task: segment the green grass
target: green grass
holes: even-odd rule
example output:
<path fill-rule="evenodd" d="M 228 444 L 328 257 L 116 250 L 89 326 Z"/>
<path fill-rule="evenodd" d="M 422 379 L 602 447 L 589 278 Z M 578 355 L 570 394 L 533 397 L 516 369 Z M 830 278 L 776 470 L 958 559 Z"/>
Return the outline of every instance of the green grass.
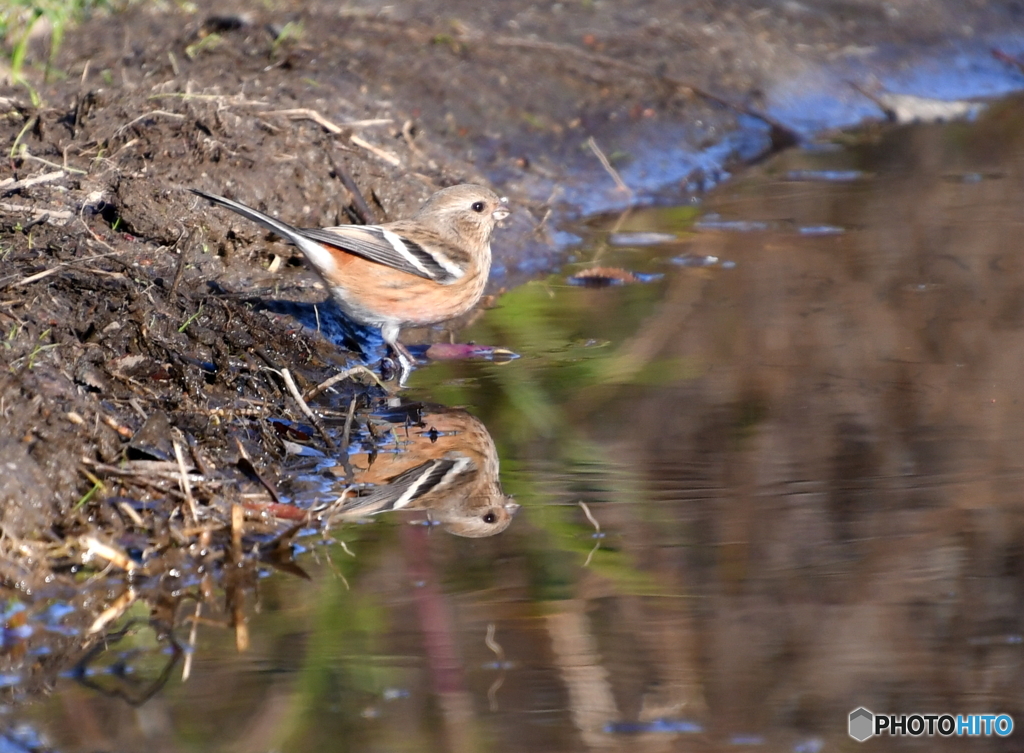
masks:
<path fill-rule="evenodd" d="M 0 0 L 0 46 L 10 68 L 11 83 L 23 85 L 28 89 L 34 104 L 39 105 L 38 94 L 25 77 L 25 72 L 32 35 L 49 26 L 48 55 L 43 66 L 44 80 L 48 77 L 59 51 L 65 34 L 69 28 L 95 9 L 111 9 L 119 0 Z"/>

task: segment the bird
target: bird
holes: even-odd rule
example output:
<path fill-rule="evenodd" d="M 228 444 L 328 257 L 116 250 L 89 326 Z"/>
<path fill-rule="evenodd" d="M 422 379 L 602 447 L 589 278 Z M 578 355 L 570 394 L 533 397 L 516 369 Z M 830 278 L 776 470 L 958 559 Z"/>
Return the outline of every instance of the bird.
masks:
<path fill-rule="evenodd" d="M 402 408 L 405 416 L 413 415 L 410 423 L 394 424 L 393 430 L 398 442 L 394 452 L 356 453 L 348 458 L 354 473 L 327 514 L 331 521 L 349 521 L 366 518 L 384 512 L 404 510 L 422 510 L 451 534 L 473 538 L 492 536 L 506 529 L 520 506 L 500 489 L 499 459 L 491 436 L 483 423 L 465 410 L 436 405 L 405 403 Z"/>
<path fill-rule="evenodd" d="M 510 215 L 508 200 L 486 187 L 474 184 L 461 184 L 439 190 L 430 197 L 412 217 L 379 225 L 352 225 L 318 228 L 298 228 L 232 199 L 192 188 L 190 192 L 231 210 L 269 230 L 298 247 L 314 270 L 319 274 L 343 312 L 355 322 L 379 329 L 385 342 L 398 358 L 402 384 L 416 360 L 397 339 L 403 327 L 432 325 L 460 316 L 474 307 L 482 295 L 491 267 L 490 239 L 497 223 Z"/>

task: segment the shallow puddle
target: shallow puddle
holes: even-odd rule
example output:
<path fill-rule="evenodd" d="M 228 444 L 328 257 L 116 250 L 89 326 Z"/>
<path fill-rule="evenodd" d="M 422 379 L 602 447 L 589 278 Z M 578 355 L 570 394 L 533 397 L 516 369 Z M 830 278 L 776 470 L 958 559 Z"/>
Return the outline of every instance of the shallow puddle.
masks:
<path fill-rule="evenodd" d="M 349 463 L 384 480 L 459 452 L 484 467 L 496 448 L 502 488 L 521 506 L 498 536 L 453 537 L 452 515 L 473 516 L 480 492 L 456 509 L 383 514 L 367 522 L 339 521 L 328 538 L 305 536 L 298 562 L 310 577 L 268 571 L 248 601 L 247 650 L 237 651 L 238 633 L 200 623 L 188 681 L 175 674 L 148 702 L 129 706 L 125 686 L 137 702 L 170 659 L 145 628 L 129 635 L 83 677 L 61 676 L 50 698 L 10 710 L 6 750 L 30 749 L 40 736 L 59 750 L 172 748 L 251 750 L 785 750 L 803 753 L 850 747 L 847 716 L 861 705 L 879 714 L 1005 714 L 1024 722 L 1019 692 L 1024 621 L 1024 263 L 1020 251 L 1024 197 L 1024 108 L 1007 102 L 972 123 L 882 130 L 845 147 L 825 143 L 785 153 L 718 190 L 699 205 L 637 211 L 571 228 L 582 239 L 568 268 L 505 295 L 459 339 L 508 348 L 521 356 L 508 362 L 441 362 L 416 371 L 407 397 L 425 402 L 420 426 L 394 427 L 394 447 L 373 459 L 354 451 Z M 340 494 L 334 460 L 297 455 L 284 491 L 297 499 Z M 994 734 L 971 744 L 980 750 L 1003 750 L 1008 741 Z M 938 736 L 927 747 L 952 748 L 966 741 Z M 915 744 L 891 738 L 874 744 Z"/>

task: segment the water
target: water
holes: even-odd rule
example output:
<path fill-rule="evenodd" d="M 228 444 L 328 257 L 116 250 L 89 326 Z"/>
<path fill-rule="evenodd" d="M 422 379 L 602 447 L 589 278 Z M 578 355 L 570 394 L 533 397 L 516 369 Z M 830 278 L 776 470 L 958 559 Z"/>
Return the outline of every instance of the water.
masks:
<path fill-rule="evenodd" d="M 236 651 L 237 633 L 209 622 L 200 627 L 188 683 L 177 672 L 151 700 L 133 709 L 111 690 L 115 682 L 141 692 L 163 667 L 153 656 L 127 675 L 109 661 L 93 675 L 100 692 L 64 676 L 52 696 L 15 713 L 60 750 L 171 748 L 254 750 L 636 751 L 749 749 L 809 751 L 850 748 L 845 719 L 859 705 L 880 713 L 1006 713 L 1021 722 L 1024 568 L 1024 265 L 1020 248 L 1024 151 L 1021 102 L 1009 102 L 966 124 L 878 130 L 840 147 L 819 145 L 783 154 L 722 187 L 699 206 L 654 209 L 592 220 L 570 230 L 582 239 L 568 268 L 509 292 L 459 338 L 512 349 L 522 357 L 508 362 L 444 362 L 416 371 L 409 396 L 446 407 L 463 406 L 489 433 L 501 462 L 501 485 L 521 506 L 505 531 L 487 538 L 454 537 L 416 512 L 335 526 L 330 542 L 308 536 L 299 562 L 311 578 L 270 571 L 247 602 L 248 650 Z M 143 628 L 121 648 L 128 657 L 155 644 Z M 488 455 L 485 435 L 457 432 L 477 458 Z M 978 750 L 1003 750 L 1016 734 L 970 742 Z M 437 445 L 424 435 L 408 451 L 429 458 Z M 430 408 L 440 416 L 478 426 L 467 414 Z M 952 749 L 965 741 L 937 737 L 928 749 Z M 888 748 L 916 744 L 885 737 L 870 743 Z"/>

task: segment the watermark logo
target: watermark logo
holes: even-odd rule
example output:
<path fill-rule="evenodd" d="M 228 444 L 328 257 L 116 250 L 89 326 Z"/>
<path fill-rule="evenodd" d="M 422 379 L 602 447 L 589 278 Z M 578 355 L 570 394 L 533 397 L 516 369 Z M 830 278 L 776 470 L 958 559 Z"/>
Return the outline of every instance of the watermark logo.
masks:
<path fill-rule="evenodd" d="M 1013 718 L 1006 714 L 973 714 L 969 715 L 933 714 L 910 714 L 890 715 L 876 714 L 862 706 L 849 713 L 848 732 L 853 739 L 862 742 L 876 735 L 915 736 L 1008 736 L 1014 730 Z"/>
<path fill-rule="evenodd" d="M 874 714 L 861 706 L 849 714 L 849 735 L 859 742 L 863 742 L 869 738 L 874 734 Z"/>

